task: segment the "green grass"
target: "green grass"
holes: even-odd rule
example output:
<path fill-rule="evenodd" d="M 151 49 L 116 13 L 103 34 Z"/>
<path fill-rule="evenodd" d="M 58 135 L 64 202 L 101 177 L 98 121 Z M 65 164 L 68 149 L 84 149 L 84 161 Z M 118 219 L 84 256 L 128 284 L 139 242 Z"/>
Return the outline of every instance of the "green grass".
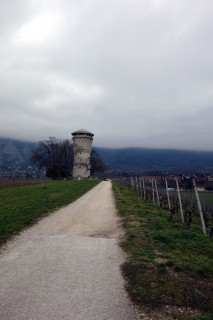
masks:
<path fill-rule="evenodd" d="M 199 191 L 199 195 L 200 201 L 208 204 L 213 204 L 213 192 L 205 192 L 207 191 L 203 192 L 204 191 L 200 192 Z M 181 192 L 182 197 L 188 199 L 196 199 L 195 196 L 195 195 L 194 191 L 190 191 L 192 192 Z"/>
<path fill-rule="evenodd" d="M 128 254 L 128 258 L 122 267 L 123 273 L 128 282 L 127 288 L 132 299 L 144 310 L 151 314 L 155 310 L 160 314 L 165 313 L 165 319 L 169 313 L 170 319 L 213 319 L 213 297 L 212 293 L 213 273 L 213 240 L 203 236 L 200 224 L 193 223 L 190 229 L 187 231 L 181 222 L 180 215 L 175 215 L 171 222 L 168 218 L 169 215 L 167 211 L 157 209 L 151 205 L 146 203 L 134 192 L 118 184 L 113 183 L 113 188 L 117 207 L 123 221 L 123 225 L 126 231 L 126 238 L 121 245 Z"/>
<path fill-rule="evenodd" d="M 40 218 L 57 209 L 74 201 L 96 185 L 97 185 L 98 181 L 87 180 L 89 181 L 61 181 L 45 183 L 45 185 L 40 184 L 38 185 L 10 188 L 0 190 L 0 245 L 4 243 L 12 236 L 18 233 L 23 229 L 30 225 Z"/>

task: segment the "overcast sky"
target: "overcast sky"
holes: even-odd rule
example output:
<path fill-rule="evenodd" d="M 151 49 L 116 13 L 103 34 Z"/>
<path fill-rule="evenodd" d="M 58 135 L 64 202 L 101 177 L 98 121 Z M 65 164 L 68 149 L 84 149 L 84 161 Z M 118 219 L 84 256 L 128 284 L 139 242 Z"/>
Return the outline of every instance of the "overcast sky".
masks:
<path fill-rule="evenodd" d="M 32 141 L 44 140 L 51 136 L 59 138 L 70 138 L 72 132 L 81 128 L 85 128 L 94 133 L 94 145 L 101 147 L 146 147 L 206 150 L 213 150 L 213 0 L 23 0 L 0 0 L 0 136 Z"/>

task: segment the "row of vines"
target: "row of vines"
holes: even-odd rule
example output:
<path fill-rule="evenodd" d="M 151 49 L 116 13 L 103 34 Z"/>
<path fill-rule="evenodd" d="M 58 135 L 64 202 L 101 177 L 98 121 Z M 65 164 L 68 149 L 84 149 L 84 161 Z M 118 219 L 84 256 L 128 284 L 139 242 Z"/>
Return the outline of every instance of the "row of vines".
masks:
<path fill-rule="evenodd" d="M 213 238 L 213 193 L 199 192 L 195 180 L 192 180 L 193 189 L 189 190 L 182 188 L 180 179 L 169 179 L 161 177 L 154 178 L 140 177 L 133 177 L 129 178 L 120 178 L 116 181 L 136 191 L 139 196 L 143 197 L 144 201 L 151 203 L 159 208 L 166 209 L 169 213 L 169 219 L 173 220 L 174 216 L 178 214 L 181 216 L 182 222 L 185 228 L 189 229 L 192 223 L 198 223 L 201 225 L 204 235 Z"/>
<path fill-rule="evenodd" d="M 43 183 L 50 182 L 50 179 L 46 179 L 47 178 L 43 179 L 13 179 L 15 180 L 9 179 L 0 179 L 0 189 L 7 188 L 23 186 L 25 186 L 37 184 L 42 184 L 43 186 Z"/>

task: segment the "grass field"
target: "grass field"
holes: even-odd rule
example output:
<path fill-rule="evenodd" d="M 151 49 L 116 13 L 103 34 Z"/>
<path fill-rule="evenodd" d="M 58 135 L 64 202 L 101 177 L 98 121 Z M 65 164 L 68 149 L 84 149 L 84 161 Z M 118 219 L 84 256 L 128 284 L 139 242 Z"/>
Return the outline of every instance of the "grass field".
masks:
<path fill-rule="evenodd" d="M 213 205 L 213 192 L 205 192 L 201 191 L 203 192 L 199 192 L 199 197 L 201 202 Z M 192 192 L 182 192 L 181 194 L 183 198 L 190 199 L 196 199 L 195 196 L 195 195 L 194 191 L 190 191 Z"/>
<path fill-rule="evenodd" d="M 146 203 L 133 191 L 114 182 L 113 187 L 117 207 L 123 221 L 123 225 L 126 231 L 126 238 L 121 245 L 128 254 L 127 262 L 122 267 L 123 273 L 128 282 L 127 289 L 133 301 L 137 303 L 143 311 L 150 315 L 154 319 L 175 319 L 179 320 L 188 319 L 212 320 L 213 318 L 213 248 L 213 239 L 203 237 L 201 226 L 193 223 L 190 229 L 186 230 L 182 224 L 179 216 L 175 216 L 171 222 L 168 218 L 168 212 L 156 208 L 151 205 Z"/>
<path fill-rule="evenodd" d="M 30 225 L 40 218 L 60 207 L 68 204 L 74 201 L 81 196 L 98 183 L 98 181 L 87 180 L 89 181 L 58 181 L 35 185 L 12 188 L 0 189 L 0 245 L 4 243 L 12 236 L 20 232 L 24 228 Z"/>

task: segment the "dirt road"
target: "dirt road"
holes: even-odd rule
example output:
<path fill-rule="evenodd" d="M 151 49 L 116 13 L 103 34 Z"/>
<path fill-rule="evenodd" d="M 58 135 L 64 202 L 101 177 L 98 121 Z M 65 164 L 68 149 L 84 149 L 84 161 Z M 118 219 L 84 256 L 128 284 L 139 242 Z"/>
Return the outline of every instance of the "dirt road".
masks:
<path fill-rule="evenodd" d="M 7 250 L 1 254 L 0 263 L 0 320 L 7 320 L 119 320 L 131 320 L 138 319 L 137 312 L 132 305 L 124 289 L 124 281 L 121 275 L 119 266 L 123 261 L 124 257 L 118 245 L 118 239 L 122 232 L 116 212 L 113 200 L 110 181 L 101 183 L 75 202 L 59 210 L 50 216 L 41 220 L 38 224 L 28 229 L 7 246 Z"/>

